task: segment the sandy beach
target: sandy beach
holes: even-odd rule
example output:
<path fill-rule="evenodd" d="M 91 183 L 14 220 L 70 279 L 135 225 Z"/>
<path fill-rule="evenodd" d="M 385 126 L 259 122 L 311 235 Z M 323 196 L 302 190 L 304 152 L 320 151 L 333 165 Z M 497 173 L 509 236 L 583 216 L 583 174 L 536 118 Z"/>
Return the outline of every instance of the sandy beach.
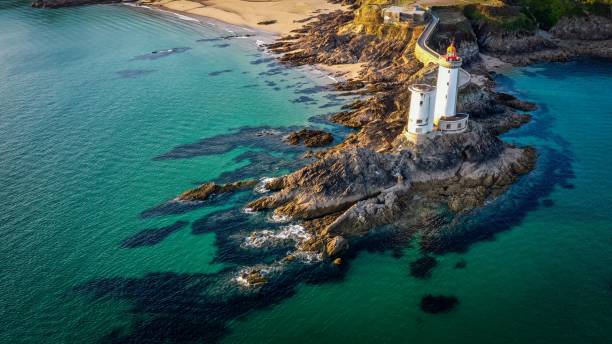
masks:
<path fill-rule="evenodd" d="M 139 2 L 144 5 L 157 7 L 170 11 L 183 14 L 189 14 L 211 18 L 234 25 L 247 27 L 277 35 L 289 35 L 290 31 L 301 27 L 312 17 L 322 13 L 343 9 L 342 5 L 332 4 L 325 0 L 199 0 L 146 0 Z M 317 65 L 313 67 L 329 73 L 339 80 L 357 78 L 363 64 L 344 64 L 342 65 Z"/>
<path fill-rule="evenodd" d="M 160 6 L 172 11 L 178 11 L 213 18 L 231 24 L 259 29 L 280 35 L 287 34 L 292 30 L 300 28 L 308 18 L 319 13 L 341 9 L 341 5 L 331 4 L 324 0 L 200 0 L 143 0 L 141 4 Z"/>

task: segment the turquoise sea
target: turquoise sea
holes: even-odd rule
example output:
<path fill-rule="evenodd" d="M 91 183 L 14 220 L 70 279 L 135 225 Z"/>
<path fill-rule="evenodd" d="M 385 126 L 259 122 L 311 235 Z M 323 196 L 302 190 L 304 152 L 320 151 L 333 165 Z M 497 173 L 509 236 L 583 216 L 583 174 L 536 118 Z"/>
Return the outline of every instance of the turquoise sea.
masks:
<path fill-rule="evenodd" d="M 279 138 L 293 127 L 328 127 L 339 141 L 347 131 L 320 121 L 327 114 L 338 110 L 347 100 L 322 89 L 328 77 L 311 71 L 284 68 L 257 48 L 261 34 L 206 21 L 199 23 L 167 14 L 122 6 L 93 6 L 53 10 L 33 10 L 22 0 L 1 0 L 0 13 L 0 343 L 335 343 L 608 343 L 612 341 L 612 178 L 609 163 L 612 122 L 612 63 L 593 60 L 519 68 L 497 78 L 501 89 L 540 104 L 531 123 L 504 136 L 507 141 L 536 146 L 540 155 L 537 169 L 519 182 L 505 195 L 450 229 L 457 244 L 437 257 L 439 263 L 428 280 L 415 279 L 408 274 L 408 264 L 420 256 L 418 245 L 372 244 L 341 269 L 321 264 L 296 263 L 257 294 L 237 288 L 234 278 L 241 267 L 270 262 L 286 254 L 286 250 L 244 250 L 239 240 L 255 229 L 284 227 L 262 215 L 245 214 L 239 207 L 258 195 L 247 192 L 217 198 L 205 204 L 178 205 L 171 201 L 179 192 L 209 180 L 227 181 L 274 176 L 300 167 L 303 150 L 284 146 Z M 418 308 L 422 296 L 431 293 L 457 296 L 459 305 L 447 314 L 425 314 Z M 227 39 L 221 37 L 253 34 L 257 36 Z M 454 268 L 463 259 L 466 268 Z"/>

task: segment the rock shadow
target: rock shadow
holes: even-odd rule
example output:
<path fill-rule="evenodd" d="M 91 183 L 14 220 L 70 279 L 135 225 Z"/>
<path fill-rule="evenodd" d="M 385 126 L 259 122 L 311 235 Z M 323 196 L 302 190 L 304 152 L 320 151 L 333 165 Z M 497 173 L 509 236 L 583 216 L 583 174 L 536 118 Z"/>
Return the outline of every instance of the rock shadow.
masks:
<path fill-rule="evenodd" d="M 225 69 L 225 70 L 214 71 L 207 74 L 210 76 L 219 76 L 219 75 L 232 72 L 234 70 L 229 69 Z"/>
<path fill-rule="evenodd" d="M 216 155 L 226 153 L 238 147 L 249 147 L 271 151 L 289 152 L 291 151 L 296 152 L 300 151 L 300 148 L 287 145 L 283 142 L 283 137 L 297 128 L 295 127 L 276 128 L 266 127 L 244 127 L 235 132 L 215 136 L 203 139 L 195 143 L 182 145 L 176 147 L 170 151 L 154 158 L 154 160 L 162 160 L 185 159 L 202 156 Z"/>
<path fill-rule="evenodd" d="M 216 195 L 212 195 L 207 201 L 180 201 L 175 199 L 165 202 L 142 211 L 139 215 L 140 219 L 183 214 L 207 206 L 223 205 L 225 203 L 237 198 L 243 201 L 247 201 L 253 197 L 251 191 L 240 191 L 233 193 L 228 193 Z"/>
<path fill-rule="evenodd" d="M 426 279 L 430 278 L 433 270 L 438 264 L 437 259 L 431 256 L 424 256 L 410 263 L 410 275 L 416 278 L 422 279 Z"/>
<path fill-rule="evenodd" d="M 121 70 L 114 73 L 120 77 L 118 78 L 127 79 L 133 79 L 150 74 L 156 71 L 157 70 L 149 69 L 127 69 L 125 70 Z"/>
<path fill-rule="evenodd" d="M 146 246 L 152 246 L 156 245 L 160 243 L 170 235 L 175 232 L 187 226 L 189 222 L 185 221 L 178 221 L 173 224 L 165 227 L 145 229 L 123 241 L 120 246 L 124 248 L 134 248 Z"/>
<path fill-rule="evenodd" d="M 178 54 L 183 53 L 192 49 L 189 47 L 178 47 L 176 48 L 172 48 L 163 50 L 159 50 L 155 51 L 145 54 L 137 56 L 131 59 L 131 61 L 136 60 L 154 60 L 166 57 L 174 54 Z"/>

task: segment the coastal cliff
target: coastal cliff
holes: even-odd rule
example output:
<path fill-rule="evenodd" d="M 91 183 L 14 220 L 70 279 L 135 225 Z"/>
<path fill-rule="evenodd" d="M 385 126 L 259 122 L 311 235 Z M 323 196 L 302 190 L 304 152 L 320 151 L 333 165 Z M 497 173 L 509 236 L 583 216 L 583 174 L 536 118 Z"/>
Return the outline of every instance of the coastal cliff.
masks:
<path fill-rule="evenodd" d="M 506 62 L 517 65 L 523 65 L 543 61 L 565 61 L 580 57 L 612 58 L 612 20 L 610 12 L 601 11 L 597 13 L 586 12 L 563 16 L 548 30 L 543 29 L 544 24 L 526 15 L 524 10 L 518 6 L 471 5 L 464 8 L 464 12 L 471 22 L 482 52 L 499 58 Z"/>

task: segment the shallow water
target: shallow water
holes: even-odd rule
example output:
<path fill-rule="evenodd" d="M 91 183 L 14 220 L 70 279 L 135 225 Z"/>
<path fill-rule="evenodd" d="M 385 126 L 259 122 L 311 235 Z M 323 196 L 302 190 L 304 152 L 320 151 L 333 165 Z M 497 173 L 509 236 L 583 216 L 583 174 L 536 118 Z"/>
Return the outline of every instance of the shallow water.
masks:
<path fill-rule="evenodd" d="M 278 263 L 303 235 L 289 224 L 273 222 L 264 215 L 245 214 L 238 207 L 258 195 L 245 192 L 200 204 L 178 204 L 168 201 L 186 189 L 204 181 L 274 176 L 297 167 L 299 151 L 279 143 L 288 126 L 315 125 L 309 119 L 338 109 L 341 102 L 318 87 L 327 77 L 283 69 L 256 49 L 257 38 L 218 40 L 229 28 L 208 22 L 199 25 L 173 16 L 118 6 L 95 6 L 46 11 L 30 9 L 25 1 L 0 2 L 0 239 L 0 342 L 208 342 L 218 340 L 230 343 L 338 342 L 380 342 L 609 343 L 612 321 L 612 184 L 608 167 L 608 139 L 612 133 L 611 64 L 598 61 L 543 65 L 516 70 L 498 78 L 501 88 L 541 104 L 533 122 L 506 135 L 506 140 L 538 147 L 540 158 L 536 171 L 521 180 L 507 194 L 450 231 L 465 231 L 456 252 L 438 256 L 439 265 L 426 280 L 411 278 L 408 264 L 420 256 L 416 248 L 362 252 L 341 270 L 311 263 L 308 256 L 287 267 Z M 234 283 L 241 268 L 258 264 L 266 267 L 274 280 L 258 294 L 245 291 Z M 419 311 L 420 298 L 427 293 L 456 295 L 460 304 L 449 314 L 429 315 Z M 288 239 L 276 246 L 264 241 L 265 250 L 242 248 L 253 230 L 265 237 Z M 453 268 L 462 258 L 468 264 L 462 269 Z M 333 128 L 340 137 L 344 130 Z"/>

